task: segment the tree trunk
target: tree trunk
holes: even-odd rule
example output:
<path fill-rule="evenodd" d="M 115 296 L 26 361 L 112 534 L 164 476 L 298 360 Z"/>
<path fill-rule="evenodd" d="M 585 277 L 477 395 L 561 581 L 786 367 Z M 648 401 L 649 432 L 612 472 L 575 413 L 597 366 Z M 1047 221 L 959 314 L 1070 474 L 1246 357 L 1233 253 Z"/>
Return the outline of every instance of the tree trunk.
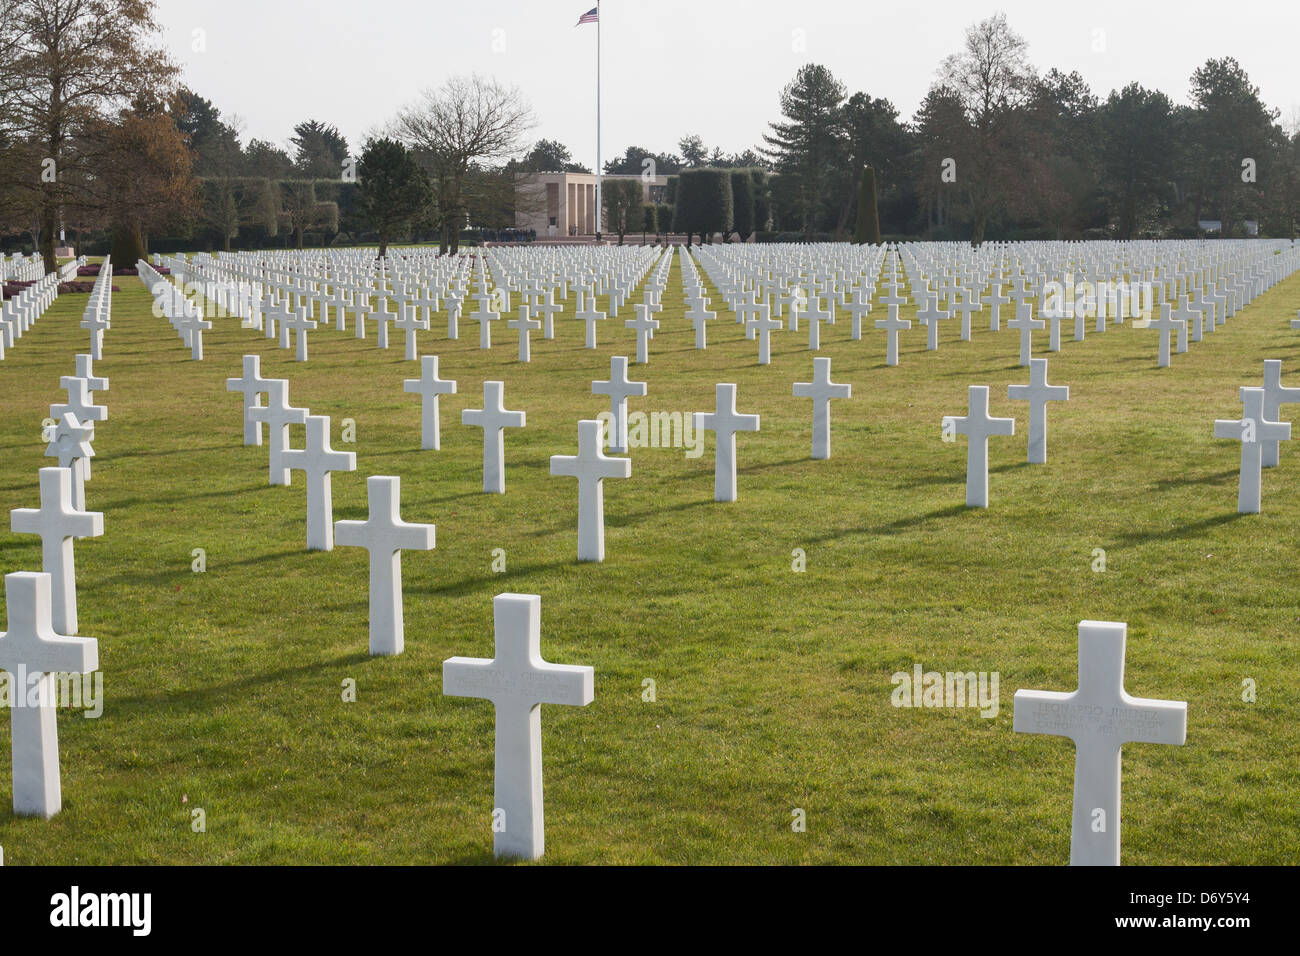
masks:
<path fill-rule="evenodd" d="M 57 271 L 57 260 L 55 255 L 57 226 L 56 215 L 56 206 L 52 196 L 46 192 L 40 214 L 40 249 L 46 273 Z"/>
<path fill-rule="evenodd" d="M 111 229 L 111 256 L 114 264 L 129 268 L 147 257 L 147 248 L 141 227 L 137 221 L 130 223 L 114 223 Z"/>

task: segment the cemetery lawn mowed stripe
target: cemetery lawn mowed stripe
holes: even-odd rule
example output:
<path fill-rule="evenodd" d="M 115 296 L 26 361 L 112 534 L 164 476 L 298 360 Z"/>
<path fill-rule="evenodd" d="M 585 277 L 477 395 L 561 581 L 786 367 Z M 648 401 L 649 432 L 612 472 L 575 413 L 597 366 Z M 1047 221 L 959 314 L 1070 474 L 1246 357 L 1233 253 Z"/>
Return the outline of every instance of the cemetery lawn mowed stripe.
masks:
<path fill-rule="evenodd" d="M 98 639 L 106 696 L 101 719 L 59 714 L 64 811 L 49 822 L 12 816 L 8 771 L 0 777 L 0 841 L 7 863 L 484 863 L 492 861 L 493 709 L 489 702 L 442 697 L 441 662 L 452 655 L 492 657 L 492 595 L 507 591 L 542 595 L 542 654 L 552 662 L 595 666 L 595 701 L 587 708 L 543 706 L 547 863 L 1067 863 L 1074 756 L 1070 740 L 1011 732 L 1015 689 L 1074 690 L 1079 619 L 1128 621 L 1127 688 L 1132 695 L 1189 702 L 1186 747 L 1125 746 L 1123 856 L 1125 864 L 1297 863 L 1300 692 L 1295 542 L 1300 531 L 1300 446 L 1283 442 L 1281 467 L 1264 471 L 1263 515 L 1235 513 L 1239 443 L 1213 439 L 1213 419 L 1240 417 L 1238 386 L 1261 384 L 1263 358 L 1282 358 L 1285 382 L 1300 380 L 1300 336 L 1287 327 L 1300 299 L 1300 275 L 1280 284 L 1163 371 L 1155 368 L 1157 334 L 1124 326 L 1064 345 L 1050 360 L 1050 381 L 1071 386 L 1070 401 L 1049 406 L 1048 464 L 1026 465 L 1027 405 L 1006 400 L 1007 385 L 1029 381 L 1014 332 L 988 333 L 986 311 L 973 316 L 974 342 L 958 343 L 958 322 L 943 323 L 939 352 L 926 353 L 923 327 L 903 333 L 899 368 L 885 368 L 883 331 L 850 343 L 847 313 L 822 331 L 822 351 L 854 397 L 832 402 L 832 459 L 810 460 L 811 401 L 791 397 L 792 383 L 812 380 L 806 329 L 775 334 L 770 368 L 725 311 L 696 352 L 675 264 L 648 364 L 628 369 L 650 389 L 631 411 L 712 411 L 715 382 L 737 382 L 739 412 L 761 414 L 761 432 L 738 435 L 739 501 L 714 504 L 712 434 L 695 460 L 678 449 L 634 448 L 632 479 L 606 482 L 606 563 L 576 563 L 577 482 L 549 476 L 549 456 L 577 452 L 577 421 L 609 408 L 589 383 L 608 377 L 610 354 L 635 355 L 631 307 L 597 327 L 599 349 L 586 351 L 571 294 L 551 342 L 534 333 L 531 366 L 517 364 L 515 335 L 498 323 L 491 352 L 479 351 L 475 322 L 450 343 L 442 312 L 419 345 L 460 388 L 442 399 L 442 451 L 420 452 L 419 398 L 401 387 L 420 373 L 395 332 L 386 353 L 330 326 L 311 334 L 309 364 L 231 318 L 218 318 L 195 364 L 136 278 L 121 277 L 98 374 L 110 377 L 86 507 L 105 513 L 105 536 L 76 544 L 81 633 Z M 358 453 L 358 472 L 333 475 L 335 519 L 365 518 L 365 476 L 400 475 L 404 519 L 437 524 L 437 550 L 404 555 L 406 652 L 397 658 L 368 658 L 366 552 L 306 553 L 304 484 L 268 486 L 266 447 L 242 447 L 241 397 L 224 389 L 247 353 L 261 354 L 263 376 L 291 379 L 290 401 L 333 418 L 333 447 Z M 0 506 L 37 505 L 42 422 L 88 338 L 78 326 L 86 296 L 62 295 L 0 365 Z M 965 414 L 969 384 L 991 386 L 990 414 L 1017 417 L 1017 436 L 990 440 L 990 509 L 964 508 L 965 441 L 941 442 L 941 417 Z M 893 708 L 891 674 L 924 670 L 1000 673 L 1000 712 Z M 482 430 L 460 425 L 461 409 L 482 407 L 483 380 L 504 379 L 506 408 L 527 410 L 527 428 L 506 431 L 506 495 L 481 494 Z M 9 533 L 5 518 L 0 560 L 3 571 L 40 570 L 40 540 Z M 792 809 L 807 811 L 807 833 L 791 832 Z M 340 441 L 342 419 L 355 419 L 356 445 Z M 494 548 L 505 549 L 507 572 L 491 571 Z M 206 573 L 191 572 L 195 548 L 206 551 Z M 1242 702 L 1245 679 L 1258 683 L 1258 701 Z M 792 571 L 795 548 L 807 552 L 807 572 Z M 194 809 L 205 811 L 207 832 L 192 832 Z M 356 680 L 356 703 L 340 699 L 347 678 Z M 644 680 L 654 680 L 657 702 L 642 701 Z M 0 719 L 0 754 L 11 744 Z"/>

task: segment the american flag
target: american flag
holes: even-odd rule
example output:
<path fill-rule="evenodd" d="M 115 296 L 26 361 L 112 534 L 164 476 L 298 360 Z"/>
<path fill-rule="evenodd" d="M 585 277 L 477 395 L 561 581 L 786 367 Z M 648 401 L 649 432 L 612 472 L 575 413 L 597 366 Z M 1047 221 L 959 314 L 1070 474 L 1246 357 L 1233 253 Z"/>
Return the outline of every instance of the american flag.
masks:
<path fill-rule="evenodd" d="M 575 25 L 580 25 L 586 23 L 596 23 L 598 20 L 598 8 L 593 8 L 581 16 Z"/>

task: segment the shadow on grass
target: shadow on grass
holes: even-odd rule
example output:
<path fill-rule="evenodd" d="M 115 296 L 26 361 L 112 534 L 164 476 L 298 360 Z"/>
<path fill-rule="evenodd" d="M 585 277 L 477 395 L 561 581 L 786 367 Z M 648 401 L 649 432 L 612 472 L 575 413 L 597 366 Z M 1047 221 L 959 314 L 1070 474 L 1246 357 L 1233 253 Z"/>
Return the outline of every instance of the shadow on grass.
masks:
<path fill-rule="evenodd" d="M 364 666 L 373 661 L 387 659 L 372 657 L 366 650 L 350 652 L 327 660 L 269 671 L 260 669 L 256 674 L 221 684 L 208 684 L 189 690 L 163 690 L 156 694 L 114 695 L 113 706 L 119 708 L 135 705 L 146 709 L 154 705 L 181 703 L 193 705 L 206 705 L 211 698 L 219 698 L 253 687 L 275 683 L 281 680 L 321 672 L 332 668 Z"/>
<path fill-rule="evenodd" d="M 810 455 L 796 458 L 772 462 L 760 463 L 737 468 L 737 474 L 747 474 L 764 471 L 770 469 L 802 464 L 808 463 L 814 461 Z"/>
<path fill-rule="evenodd" d="M 1192 522 L 1173 528 L 1148 531 L 1134 531 L 1119 535 L 1114 539 L 1117 543 L 1125 545 L 1135 545 L 1168 539 L 1185 538 L 1221 525 L 1229 524 L 1239 519 L 1251 517 L 1233 511 Z"/>
<path fill-rule="evenodd" d="M 246 494 L 253 494 L 268 488 L 281 486 L 271 486 L 264 480 L 257 484 L 201 493 L 189 493 L 167 497 L 156 496 L 128 498 L 100 503 L 95 501 L 96 506 L 105 511 L 114 511 L 119 508 L 133 507 L 139 505 L 150 506 L 191 502 L 195 500 L 209 498 L 226 498 Z M 88 494 L 94 490 L 93 486 L 87 488 Z"/>
<path fill-rule="evenodd" d="M 95 465 L 107 463 L 123 459 L 181 454 L 191 454 L 210 451 L 229 451 L 245 447 L 238 444 L 224 444 L 220 446 L 210 446 L 194 447 L 190 446 L 157 450 L 145 450 L 98 454 L 95 459 Z"/>
<path fill-rule="evenodd" d="M 492 572 L 465 578 L 434 587 L 404 587 L 404 595 L 428 595 L 461 596 L 471 593 L 485 586 L 493 587 L 496 594 L 508 589 L 499 587 L 500 583 L 537 573 L 580 564 L 575 559 L 512 566 L 508 565 L 506 572 Z M 353 602 L 344 607 L 355 609 L 359 608 L 368 612 L 369 600 Z"/>
<path fill-rule="evenodd" d="M 1181 477 L 1157 481 L 1153 483 L 1153 490 L 1162 491 L 1185 486 L 1200 484 L 1221 484 L 1238 477 L 1240 469 L 1234 468 L 1217 473 L 1195 477 Z"/>
<path fill-rule="evenodd" d="M 852 535 L 889 535 L 933 521 L 955 517 L 973 511 L 985 510 L 969 508 L 963 503 L 921 514 L 899 519 L 890 523 L 873 527 L 849 528 L 808 539 L 815 544 Z"/>
<path fill-rule="evenodd" d="M 178 565 L 173 568 L 139 572 L 124 572 L 105 579 L 104 584 L 130 583 L 160 585 L 169 584 L 179 579 L 190 579 L 197 576 L 190 568 L 188 554 L 182 562 L 178 557 Z M 251 565 L 265 564 L 289 557 L 309 554 L 304 547 L 296 547 L 292 549 L 268 553 L 233 561 L 222 560 L 219 556 L 214 563 L 210 554 L 207 558 L 210 563 L 207 571 Z"/>
<path fill-rule="evenodd" d="M 959 471 L 955 471 L 949 474 L 934 475 L 921 477 L 894 486 L 894 490 L 904 490 L 927 486 L 957 484 L 965 484 L 965 470 L 963 466 Z M 1032 467 L 1028 462 L 1022 461 L 988 468 L 989 475 L 1002 474 L 1018 471 Z"/>

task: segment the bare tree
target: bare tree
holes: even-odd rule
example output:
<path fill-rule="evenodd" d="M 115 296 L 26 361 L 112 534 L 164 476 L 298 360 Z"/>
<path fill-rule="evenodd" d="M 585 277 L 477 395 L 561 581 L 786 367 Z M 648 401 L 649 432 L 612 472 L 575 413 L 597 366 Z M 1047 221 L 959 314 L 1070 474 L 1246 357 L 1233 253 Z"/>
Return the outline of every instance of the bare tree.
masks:
<path fill-rule="evenodd" d="M 938 70 L 941 84 L 957 96 L 965 111 L 973 133 L 964 156 L 958 156 L 957 179 L 969 203 L 972 217 L 972 245 L 980 245 L 991 214 L 1004 203 L 1016 180 L 1016 126 L 1032 94 L 1034 74 L 1027 61 L 1025 40 L 1011 30 L 1002 12 L 967 28 L 962 51 L 944 58 Z"/>
<path fill-rule="evenodd" d="M 85 174 L 86 158 L 75 149 L 75 142 L 103 118 L 137 101 L 159 101 L 169 92 L 177 70 L 164 52 L 149 45 L 149 39 L 157 31 L 152 0 L 15 0 L 0 13 L 0 95 L 9 137 L 28 146 L 22 166 L 7 171 L 10 185 L 35 196 L 40 222 L 40 246 L 47 271 L 55 269 L 54 251 L 62 207 L 78 200 L 71 183 L 90 180 Z"/>
<path fill-rule="evenodd" d="M 441 88 L 425 90 L 417 101 L 399 112 L 391 133 L 410 148 L 430 172 L 434 187 L 441 250 L 456 252 L 470 206 L 472 172 L 504 163 L 524 151 L 527 133 L 537 125 L 530 106 L 516 87 L 507 88 L 492 79 L 477 75 L 451 77 Z"/>

